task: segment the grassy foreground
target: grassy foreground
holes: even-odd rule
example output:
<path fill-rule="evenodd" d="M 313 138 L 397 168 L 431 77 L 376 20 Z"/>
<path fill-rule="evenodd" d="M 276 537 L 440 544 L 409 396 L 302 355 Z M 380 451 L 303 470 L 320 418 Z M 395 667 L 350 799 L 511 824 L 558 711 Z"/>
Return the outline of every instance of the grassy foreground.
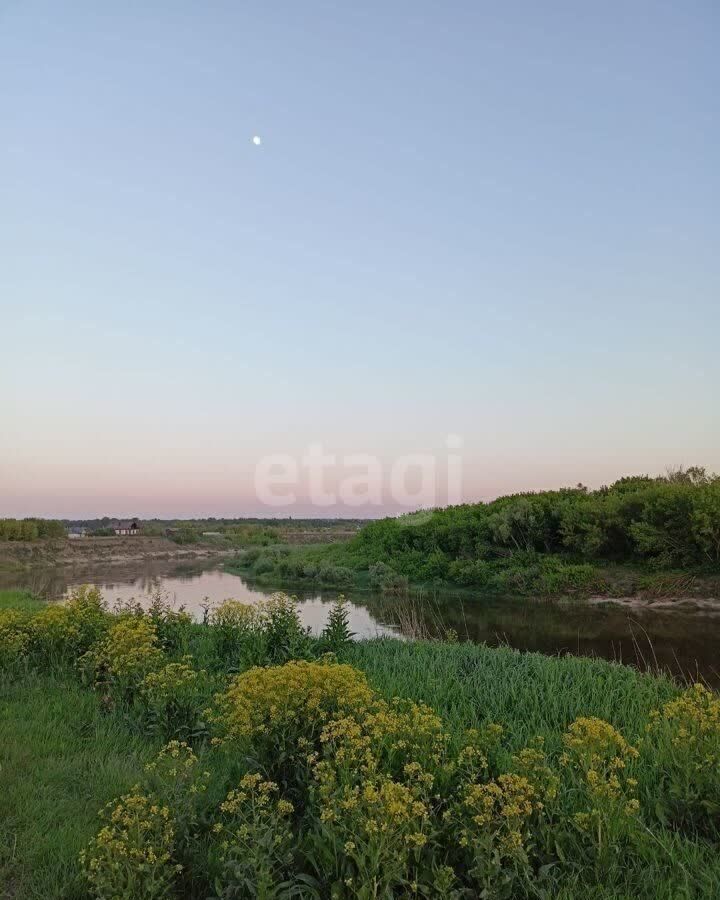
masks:
<path fill-rule="evenodd" d="M 258 611 L 230 601 L 202 626 L 159 605 L 145 615 L 135 608 L 110 617 L 87 590 L 65 607 L 44 607 L 26 595 L 0 596 L 0 898 L 8 898 L 299 897 L 528 897 L 667 898 L 716 897 L 720 876 L 720 702 L 715 696 L 610 663 L 568 657 L 554 658 L 466 644 L 385 640 L 349 642 L 341 606 L 321 639 L 310 639 L 300 628 L 292 603 L 282 597 Z M 104 822 L 97 812 L 112 800 Z"/>

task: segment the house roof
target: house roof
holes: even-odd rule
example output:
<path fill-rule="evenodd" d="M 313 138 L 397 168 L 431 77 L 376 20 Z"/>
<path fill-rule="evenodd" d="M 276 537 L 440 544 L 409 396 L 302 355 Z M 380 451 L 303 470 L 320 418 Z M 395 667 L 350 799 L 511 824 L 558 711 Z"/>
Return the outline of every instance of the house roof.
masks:
<path fill-rule="evenodd" d="M 114 528 L 118 530 L 127 530 L 134 526 L 139 529 L 139 525 L 138 520 L 134 519 L 132 520 L 122 520 L 115 523 Z"/>

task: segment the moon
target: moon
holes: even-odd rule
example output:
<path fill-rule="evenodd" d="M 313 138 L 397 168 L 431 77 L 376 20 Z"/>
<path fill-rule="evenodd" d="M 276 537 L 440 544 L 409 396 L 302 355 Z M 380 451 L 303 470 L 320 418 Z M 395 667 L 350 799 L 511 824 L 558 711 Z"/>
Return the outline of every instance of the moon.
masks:
<path fill-rule="evenodd" d="M 252 138 L 252 143 L 256 146 L 260 146 L 262 143 L 260 136 L 256 135 L 255 134 Z"/>

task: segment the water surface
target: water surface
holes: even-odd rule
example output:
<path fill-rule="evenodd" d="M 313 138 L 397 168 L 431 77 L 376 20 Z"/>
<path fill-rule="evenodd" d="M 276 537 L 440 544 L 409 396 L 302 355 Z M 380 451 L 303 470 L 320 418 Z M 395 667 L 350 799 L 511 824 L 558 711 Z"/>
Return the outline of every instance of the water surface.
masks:
<path fill-rule="evenodd" d="M 567 653 L 605 658 L 630 664 L 642 669 L 659 667 L 686 678 L 702 678 L 720 687 L 720 613 L 716 610 L 666 608 L 653 610 L 589 604 L 583 601 L 564 602 L 447 591 L 398 599 L 364 591 L 345 591 L 349 604 L 351 630 L 359 637 L 416 635 L 418 628 L 434 635 L 452 628 L 460 640 L 499 644 L 551 654 Z M 124 568 L 35 570 L 32 574 L 3 576 L 0 587 L 27 587 L 59 599 L 81 583 L 96 584 L 109 604 L 134 600 L 145 603 L 160 590 L 171 603 L 184 607 L 200 620 L 205 610 L 231 597 L 251 604 L 272 594 L 273 589 L 252 584 L 241 576 L 223 571 L 217 563 L 204 562 L 195 564 L 159 563 L 130 565 Z M 316 633 L 322 629 L 337 591 L 313 591 L 284 588 L 298 597 L 301 620 Z"/>

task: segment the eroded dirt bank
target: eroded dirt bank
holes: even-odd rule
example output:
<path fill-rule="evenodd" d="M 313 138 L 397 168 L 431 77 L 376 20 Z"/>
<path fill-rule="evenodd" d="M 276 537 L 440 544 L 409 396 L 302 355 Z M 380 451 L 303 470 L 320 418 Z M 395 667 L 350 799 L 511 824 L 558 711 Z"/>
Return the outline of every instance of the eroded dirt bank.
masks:
<path fill-rule="evenodd" d="M 0 564 L 9 567 L 58 566 L 75 566 L 82 567 L 102 565 L 119 565 L 132 562 L 163 561 L 187 561 L 234 556 L 234 551 L 217 545 L 201 543 L 186 545 L 179 545 L 168 539 L 159 537 L 101 537 L 25 542 L 0 542 Z"/>

